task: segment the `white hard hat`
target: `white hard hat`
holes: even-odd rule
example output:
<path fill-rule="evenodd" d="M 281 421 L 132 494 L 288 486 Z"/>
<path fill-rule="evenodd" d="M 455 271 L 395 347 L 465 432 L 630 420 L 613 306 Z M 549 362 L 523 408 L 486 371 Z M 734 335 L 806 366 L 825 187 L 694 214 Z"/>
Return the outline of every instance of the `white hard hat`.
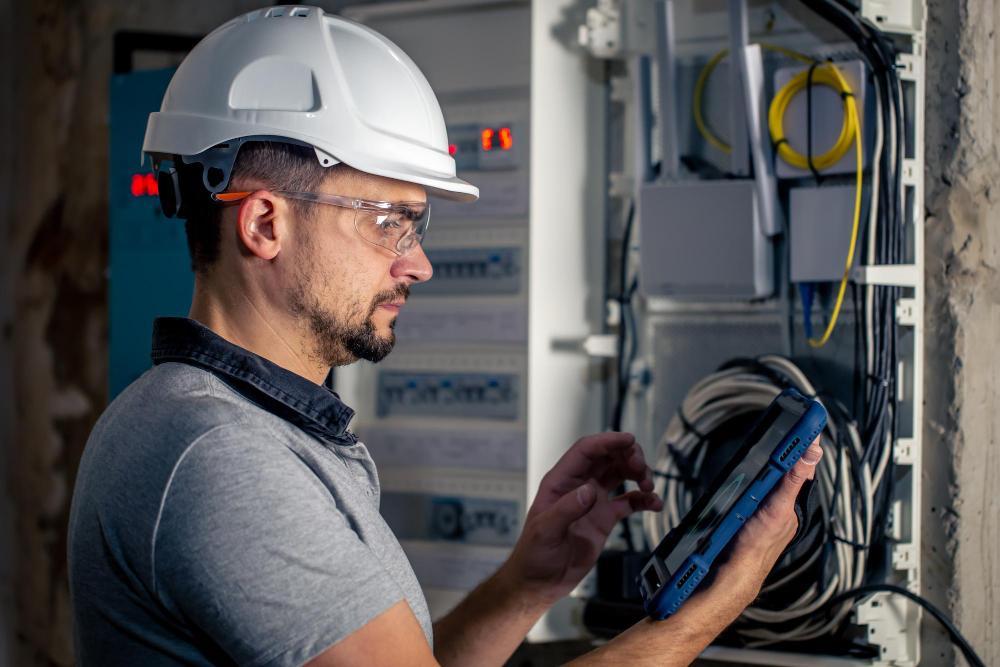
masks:
<path fill-rule="evenodd" d="M 239 144 L 247 140 L 285 141 L 314 147 L 320 165 L 329 166 L 342 162 L 360 171 L 419 184 L 433 195 L 457 201 L 473 201 L 478 198 L 478 188 L 457 177 L 455 160 L 449 153 L 445 122 L 438 102 L 424 75 L 404 52 L 383 36 L 360 24 L 305 6 L 282 6 L 253 11 L 225 23 L 203 39 L 183 61 L 169 83 L 160 111 L 150 114 L 142 151 L 152 157 L 155 171 L 163 159 L 203 163 L 204 185 L 215 193 L 226 187 Z M 221 170 L 223 179 L 207 177 L 211 166 Z"/>

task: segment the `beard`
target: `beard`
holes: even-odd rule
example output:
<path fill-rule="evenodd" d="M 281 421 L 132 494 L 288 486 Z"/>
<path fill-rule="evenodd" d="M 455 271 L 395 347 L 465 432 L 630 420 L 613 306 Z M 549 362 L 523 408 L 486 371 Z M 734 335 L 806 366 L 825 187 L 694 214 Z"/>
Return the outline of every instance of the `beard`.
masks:
<path fill-rule="evenodd" d="M 326 365 L 332 366 L 345 365 L 361 359 L 374 363 L 382 361 L 392 350 L 396 341 L 394 330 L 396 323 L 395 317 L 389 322 L 389 332 L 386 336 L 379 333 L 373 317 L 380 306 L 409 297 L 409 287 L 402 282 L 393 289 L 380 292 L 367 304 L 363 304 L 360 298 L 354 300 L 343 315 L 339 316 L 321 304 L 308 280 L 302 280 L 297 288 L 291 292 L 289 304 L 293 312 L 300 317 L 307 329 L 312 343 L 313 355 Z"/>

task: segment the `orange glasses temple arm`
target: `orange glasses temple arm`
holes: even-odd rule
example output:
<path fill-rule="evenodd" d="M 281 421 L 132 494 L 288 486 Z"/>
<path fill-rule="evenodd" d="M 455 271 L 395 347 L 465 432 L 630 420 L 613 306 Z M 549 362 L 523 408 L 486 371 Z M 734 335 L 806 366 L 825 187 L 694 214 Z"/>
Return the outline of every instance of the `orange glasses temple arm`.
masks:
<path fill-rule="evenodd" d="M 238 201 L 245 198 L 251 194 L 250 192 L 222 192 L 220 193 L 213 193 L 212 198 L 217 201 L 228 202 Z"/>

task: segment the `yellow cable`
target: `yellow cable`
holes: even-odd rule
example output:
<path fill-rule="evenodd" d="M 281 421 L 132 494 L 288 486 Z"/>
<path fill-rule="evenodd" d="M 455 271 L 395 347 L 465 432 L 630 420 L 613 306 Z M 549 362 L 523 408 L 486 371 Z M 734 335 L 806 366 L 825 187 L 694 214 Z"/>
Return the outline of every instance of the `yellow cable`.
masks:
<path fill-rule="evenodd" d="M 858 118 L 856 113 L 850 114 L 850 104 L 853 100 L 852 91 L 834 64 L 829 62 L 813 70 L 812 83 L 831 87 L 842 95 L 845 116 L 840 135 L 834 146 L 825 153 L 812 159 L 812 167 L 819 171 L 829 168 L 841 160 L 849 152 L 853 137 L 858 133 Z M 804 70 L 797 74 L 783 87 L 776 94 L 770 105 L 768 121 L 772 141 L 776 147 L 779 155 L 789 164 L 800 169 L 810 169 L 809 159 L 792 148 L 784 134 L 783 119 L 788 105 L 795 95 L 809 86 L 809 70 Z"/>
<path fill-rule="evenodd" d="M 705 139 L 712 145 L 721 151 L 731 154 L 731 147 L 726 144 L 714 136 L 704 122 L 701 111 L 703 91 L 710 74 L 715 67 L 728 53 L 728 48 L 718 53 L 708 62 L 699 75 L 694 91 L 693 104 L 693 113 L 695 122 L 699 130 Z"/>
<path fill-rule="evenodd" d="M 848 84 L 837 69 L 832 63 L 828 63 L 823 71 L 832 71 L 838 80 L 838 84 L 844 94 L 845 112 L 848 117 L 845 121 L 845 128 L 849 125 L 853 128 L 856 151 L 856 191 L 854 216 L 850 243 L 843 276 L 839 288 L 837 297 L 831 318 L 821 339 L 817 341 L 810 337 L 809 342 L 812 347 L 818 348 L 826 344 L 836 324 L 841 309 L 850 271 L 853 261 L 859 228 L 861 209 L 863 171 L 862 166 L 862 150 L 860 126 L 856 102 Z M 782 146 L 787 146 L 787 141 Z"/>
<path fill-rule="evenodd" d="M 863 170 L 860 122 L 854 95 L 846 81 L 831 61 L 813 70 L 812 83 L 829 86 L 840 93 L 843 100 L 845 116 L 840 135 L 835 145 L 824 154 L 812 160 L 812 167 L 818 170 L 829 168 L 841 160 L 849 150 L 853 138 L 856 148 L 856 186 L 855 207 L 850 244 L 843 275 L 831 318 L 822 337 L 818 340 L 810 336 L 809 344 L 816 349 L 827 343 L 839 317 L 854 256 L 859 228 L 861 209 Z M 770 133 L 780 156 L 791 165 L 803 169 L 810 169 L 809 159 L 793 149 L 784 135 L 783 118 L 790 100 L 799 92 L 809 85 L 809 70 L 804 70 L 791 79 L 775 96 L 770 106 L 768 121 Z M 702 70 L 696 83 L 693 102 L 695 122 L 700 132 L 709 143 L 724 152 L 731 153 L 731 148 L 713 135 L 705 123 L 701 111 L 704 88 L 711 72 L 727 54 L 729 50 L 723 50 L 711 59 Z M 816 63 L 813 59 L 790 50 L 762 43 L 761 47 L 779 52 L 811 65 Z"/>
<path fill-rule="evenodd" d="M 702 101 L 705 86 L 712 71 L 728 54 L 728 48 L 717 53 L 705 66 L 700 73 L 695 86 L 693 101 L 693 113 L 695 122 L 700 132 L 709 143 L 721 151 L 731 153 L 731 148 L 721 140 L 714 136 L 703 119 L 702 110 Z M 778 52 L 807 64 L 811 64 L 815 62 L 812 58 L 782 47 L 761 43 L 760 47 L 773 51 Z"/>

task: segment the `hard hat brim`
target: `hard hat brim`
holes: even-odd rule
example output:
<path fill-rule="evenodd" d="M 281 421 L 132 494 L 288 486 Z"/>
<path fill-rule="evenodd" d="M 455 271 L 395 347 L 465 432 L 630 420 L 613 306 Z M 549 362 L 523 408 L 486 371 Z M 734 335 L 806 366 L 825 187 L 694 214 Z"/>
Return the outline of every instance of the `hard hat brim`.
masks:
<path fill-rule="evenodd" d="M 423 174 L 400 172 L 376 173 L 377 175 L 417 184 L 423 186 L 429 196 L 461 203 L 469 203 L 477 201 L 479 197 L 479 188 L 458 177 L 446 178 L 439 178 L 429 177 Z M 367 173 L 375 173 L 369 169 Z"/>

